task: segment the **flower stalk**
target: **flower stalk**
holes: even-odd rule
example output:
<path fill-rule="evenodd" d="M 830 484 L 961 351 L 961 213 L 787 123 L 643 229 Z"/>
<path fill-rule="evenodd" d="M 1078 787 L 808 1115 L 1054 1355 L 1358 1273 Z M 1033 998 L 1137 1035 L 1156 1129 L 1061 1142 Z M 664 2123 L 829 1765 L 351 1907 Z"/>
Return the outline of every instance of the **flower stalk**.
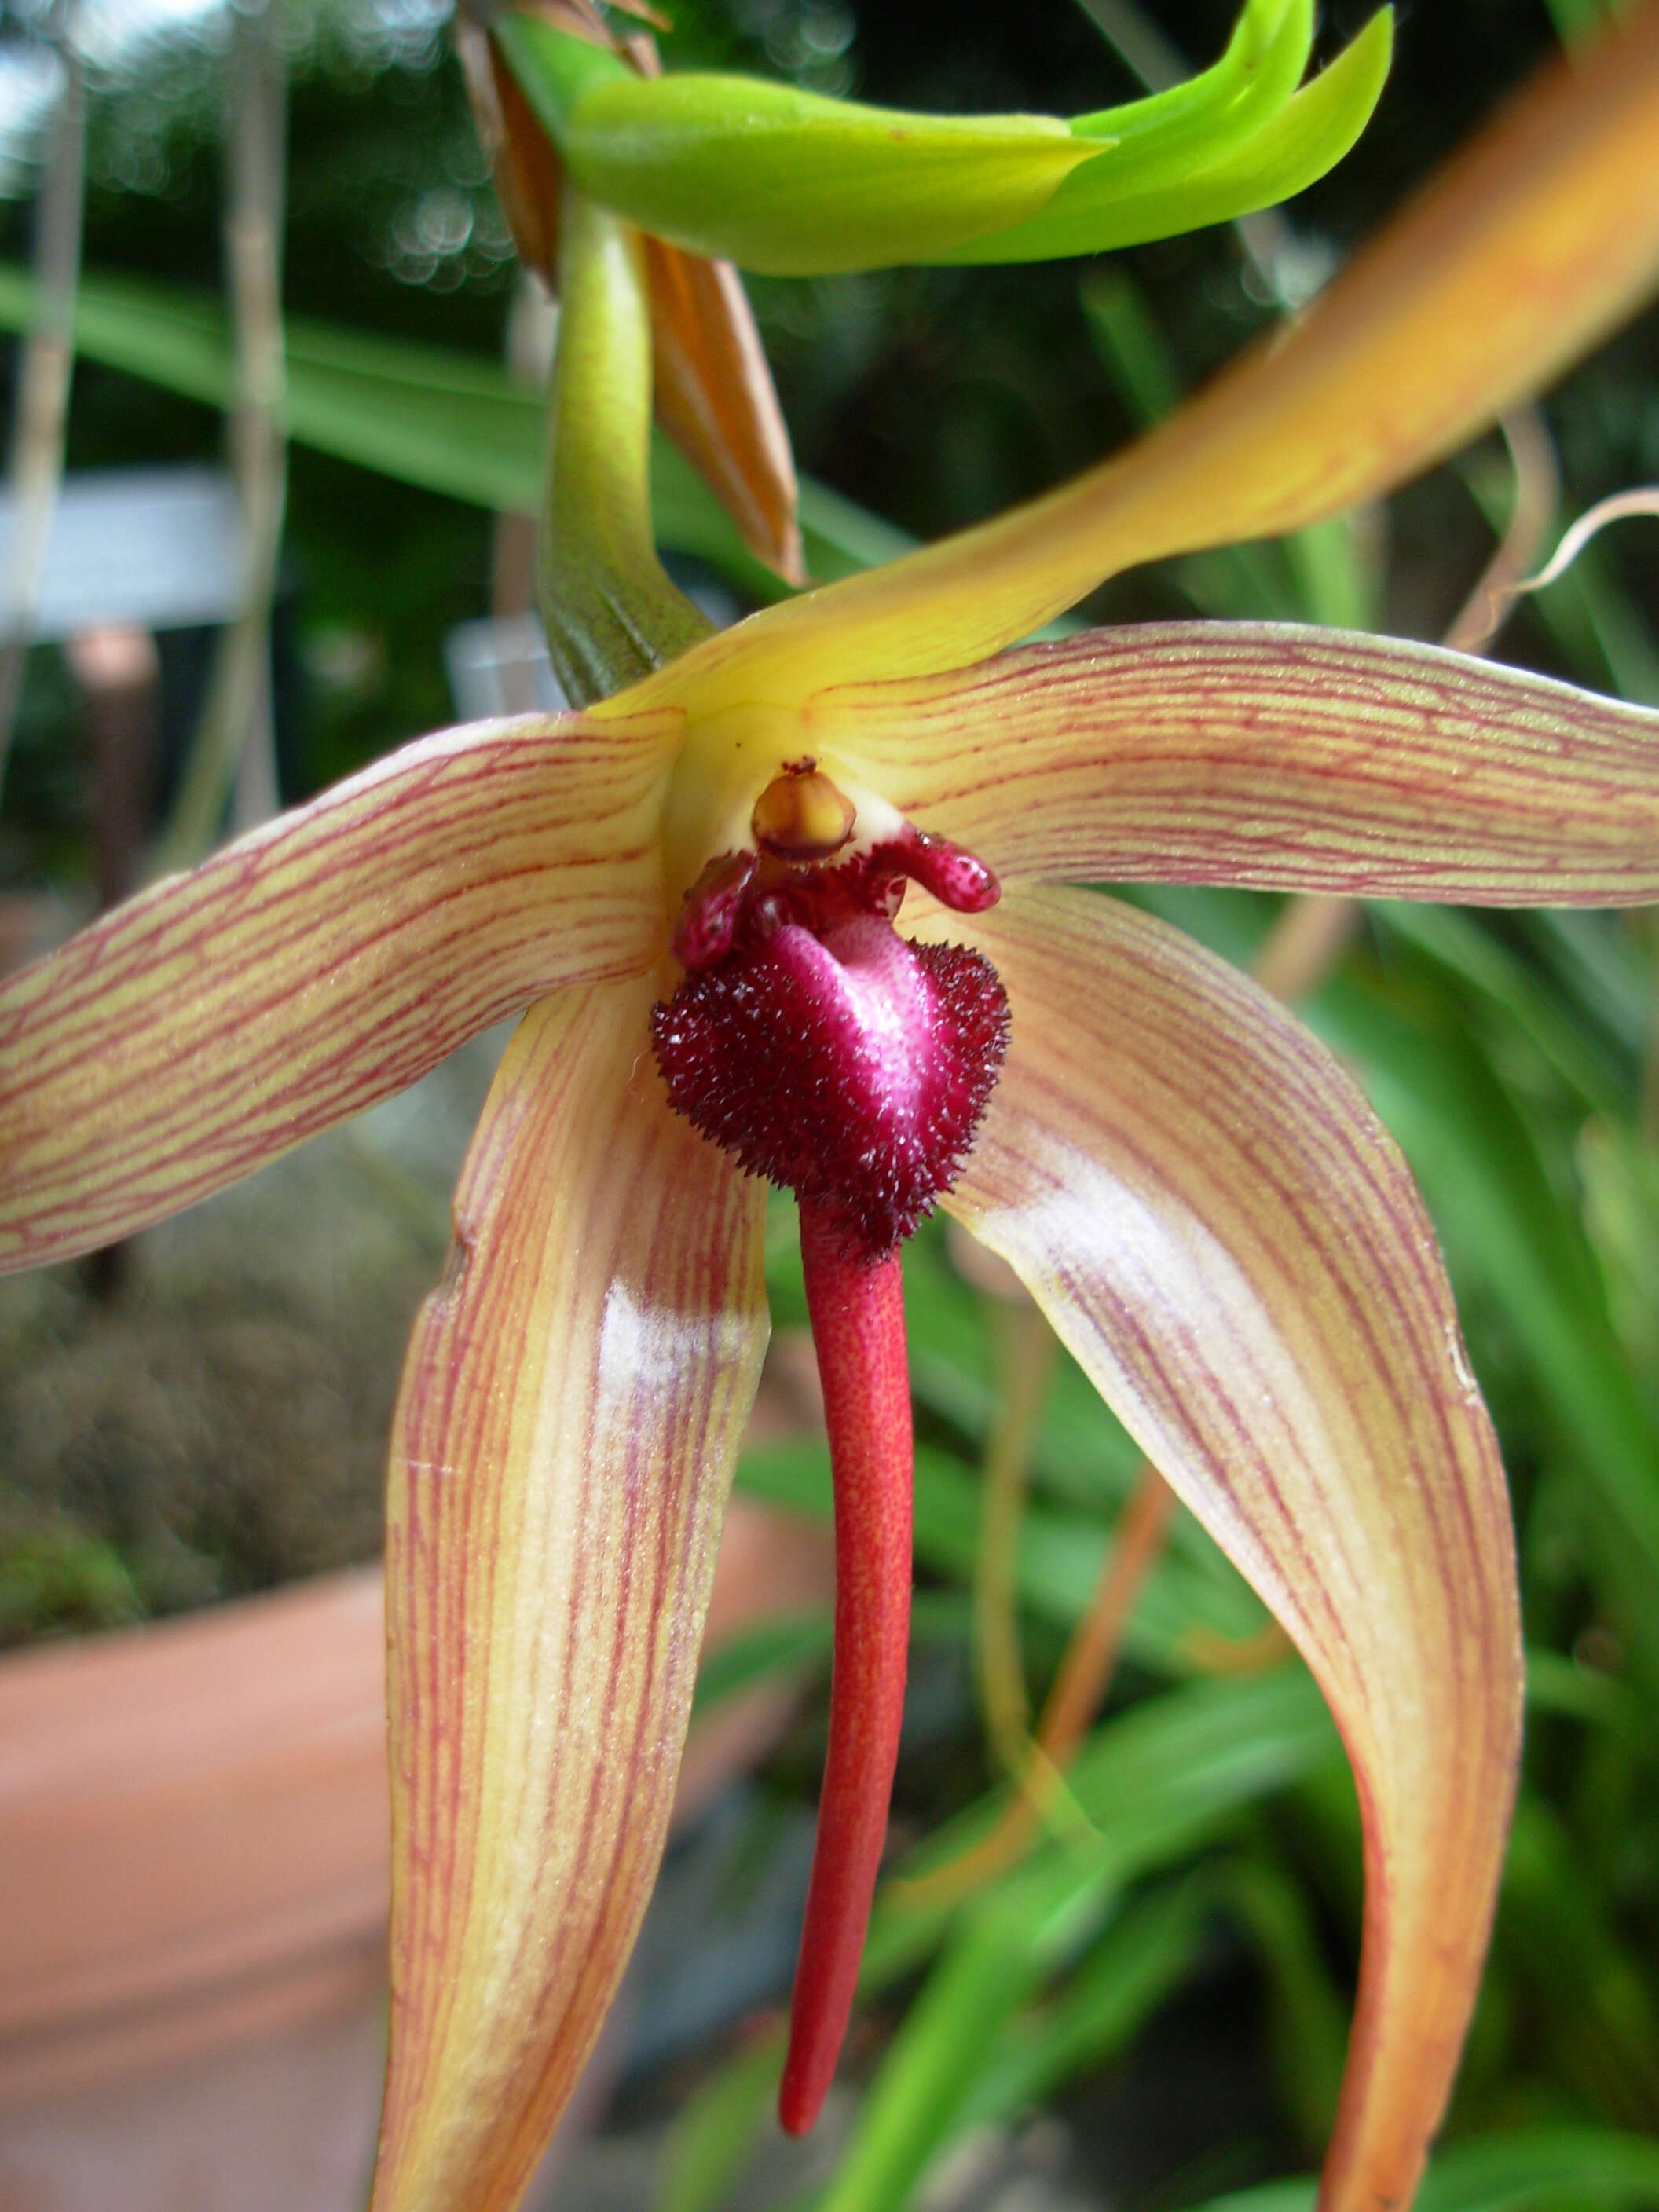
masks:
<path fill-rule="evenodd" d="M 561 226 L 561 318 L 550 412 L 547 479 L 538 550 L 538 593 L 554 669 L 572 702 L 582 706 L 619 690 L 707 637 L 713 626 L 668 578 L 656 553 L 649 502 L 649 462 L 653 394 L 652 322 L 642 245 L 638 234 L 567 185 Z"/>

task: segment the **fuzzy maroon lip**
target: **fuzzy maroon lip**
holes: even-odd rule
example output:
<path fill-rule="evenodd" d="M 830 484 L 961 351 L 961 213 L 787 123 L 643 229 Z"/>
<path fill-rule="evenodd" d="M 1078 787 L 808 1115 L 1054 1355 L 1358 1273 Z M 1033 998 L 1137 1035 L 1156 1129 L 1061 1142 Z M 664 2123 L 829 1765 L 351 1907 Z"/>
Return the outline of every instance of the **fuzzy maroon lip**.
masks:
<path fill-rule="evenodd" d="M 953 1181 L 992 1092 L 1007 1048 L 1007 1000 L 990 962 L 969 949 L 909 942 L 892 927 L 907 882 L 916 879 L 957 911 L 981 911 L 998 896 L 994 877 L 968 853 L 908 829 L 901 836 L 836 866 L 803 866 L 752 853 L 721 856 L 692 889 L 675 932 L 675 951 L 689 971 L 676 993 L 653 1012 L 654 1048 L 673 1106 L 744 1166 L 838 1218 L 850 1247 L 873 1259 L 893 1249 Z"/>

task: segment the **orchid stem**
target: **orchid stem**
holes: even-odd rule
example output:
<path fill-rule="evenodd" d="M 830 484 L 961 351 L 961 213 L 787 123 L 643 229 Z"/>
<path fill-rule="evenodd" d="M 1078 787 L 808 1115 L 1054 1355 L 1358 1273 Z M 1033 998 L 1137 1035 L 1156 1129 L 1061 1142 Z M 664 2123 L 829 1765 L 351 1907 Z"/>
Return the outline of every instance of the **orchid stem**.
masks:
<path fill-rule="evenodd" d="M 568 698 L 579 708 L 611 694 L 660 666 L 711 633 L 712 623 L 671 581 L 657 557 L 650 506 L 650 442 L 653 378 L 650 311 L 641 243 L 635 232 L 567 185 L 562 217 L 561 307 L 551 403 L 546 489 L 538 550 L 539 598 L 552 663 Z"/>
<path fill-rule="evenodd" d="M 823 1391 L 835 1492 L 836 1583 L 829 1744 L 792 2009 L 790 2041 L 780 2094 L 780 2121 L 790 2134 L 805 2133 L 816 2118 L 834 2074 L 851 2008 L 883 1845 L 902 1714 L 911 1595 L 913 1445 L 901 1268 L 896 1251 L 875 1261 L 849 1255 L 839 1216 L 803 1202 L 799 1221 L 805 1283 Z"/>

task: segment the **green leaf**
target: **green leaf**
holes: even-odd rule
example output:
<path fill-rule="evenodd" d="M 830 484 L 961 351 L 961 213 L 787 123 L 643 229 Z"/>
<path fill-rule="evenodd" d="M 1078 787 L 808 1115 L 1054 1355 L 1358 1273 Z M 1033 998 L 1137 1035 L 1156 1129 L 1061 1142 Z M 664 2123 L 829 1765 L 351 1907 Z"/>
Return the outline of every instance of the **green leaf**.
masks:
<path fill-rule="evenodd" d="M 890 2055 L 860 2109 L 859 2124 L 823 2201 L 822 2212 L 898 2212 L 933 2154 L 958 2130 L 994 2039 L 1042 1980 L 1059 1967 L 1097 1927 L 1113 1897 L 1115 1869 L 1109 1852 L 1097 1848 L 1039 1861 L 968 1907 L 920 1995 L 908 2010 Z"/>
<path fill-rule="evenodd" d="M 1066 1778 L 1073 1800 L 1099 1832 L 1088 1844 L 1091 1881 L 1121 1887 L 1159 1867 L 1181 1863 L 1246 1806 L 1327 1767 L 1345 1774 L 1334 1728 L 1311 1680 L 1299 1665 L 1287 1665 L 1261 1675 L 1189 1684 L 1156 1695 L 1098 1728 L 1084 1743 Z M 862 1985 L 873 1990 L 908 1970 L 933 1950 L 963 1907 L 932 1899 L 912 1901 L 890 1890 L 879 1893 L 866 1948 Z M 905 1876 L 921 1876 L 983 1838 L 1006 1804 L 1006 1792 L 995 1792 L 939 1829 L 902 1863 Z"/>
<path fill-rule="evenodd" d="M 1125 1650 L 1138 1661 L 1165 1674 L 1193 1671 L 1184 1649 L 1194 1628 L 1202 1628 L 1231 1641 L 1249 1637 L 1262 1622 L 1260 1608 L 1241 1583 L 1217 1577 L 1167 1553 L 1151 1571 L 1128 1625 Z M 1110 1540 L 1097 1521 L 1032 1503 L 1022 1520 L 1016 1583 L 1022 1602 L 1037 1616 L 1065 1629 L 1073 1626 L 1088 1607 L 1109 1555 Z M 916 1449 L 915 1545 L 919 1564 L 963 1584 L 971 1582 L 979 1538 L 981 1487 L 976 1474 L 951 1455 L 922 1443 Z M 744 1494 L 829 1519 L 832 1510 L 828 1449 L 821 1441 L 797 1442 L 750 1449 L 739 1462 L 736 1483 Z"/>
<path fill-rule="evenodd" d="M 1174 410 L 1183 396 L 1172 352 L 1136 278 L 1122 264 L 1109 264 L 1089 273 L 1079 285 L 1079 295 L 1091 340 L 1116 395 L 1139 428 L 1149 428 Z"/>
<path fill-rule="evenodd" d="M 680 2107 L 665 2142 L 653 2212 L 718 2212 L 752 2148 L 776 2091 L 783 2057 L 784 2038 L 780 2028 L 762 2033 L 714 2072 Z"/>
<path fill-rule="evenodd" d="M 1514 1025 L 1529 1039 L 1585 1107 L 1598 1113 L 1619 1113 L 1628 1103 L 1628 1086 L 1622 1083 L 1616 1059 L 1578 1018 L 1573 1001 L 1545 988 L 1532 968 L 1519 957 L 1484 923 L 1462 909 L 1393 901 L 1374 902 L 1368 909 L 1375 924 L 1423 956 L 1443 977 L 1465 984 L 1496 1019 Z"/>
<path fill-rule="evenodd" d="M 1297 94 L 1312 38 L 1310 0 L 1248 0 L 1225 52 L 1212 69 L 1171 90 L 1072 121 L 1027 115 L 955 118 L 873 109 L 757 79 L 696 72 L 641 78 L 617 58 L 527 13 L 506 12 L 491 27 L 498 46 L 581 189 L 637 224 L 693 252 L 726 257 L 767 274 L 807 275 L 899 264 L 1045 258 L 1159 237 L 1259 207 L 1313 180 L 1346 151 L 1374 106 L 1389 60 L 1388 21 L 1378 17 L 1324 76 Z"/>
<path fill-rule="evenodd" d="M 1225 1869 L 1220 1887 L 1225 1901 L 1261 1954 L 1269 1988 L 1269 2038 L 1282 2094 L 1310 2153 L 1317 2155 L 1328 2136 L 1338 2104 L 1349 2014 L 1349 1998 L 1337 1989 L 1306 1891 L 1265 1858 L 1240 1858 Z"/>
<path fill-rule="evenodd" d="M 1350 150 L 1370 119 L 1386 79 L 1392 51 L 1392 15 L 1387 9 L 1376 15 L 1338 58 L 1239 146 L 1149 191 L 1109 192 L 1109 172 L 1091 164 L 1067 179 L 1039 215 L 996 234 L 939 254 L 940 262 L 982 264 L 1032 260 L 1110 250 L 1224 222 L 1291 197 L 1323 175 Z"/>
<path fill-rule="evenodd" d="M 1659 1626 L 1653 1606 L 1659 1583 L 1659 1441 L 1644 1412 L 1611 1323 L 1599 1270 L 1581 1225 L 1555 1199 L 1525 1124 L 1467 1036 L 1389 1019 L 1373 997 L 1362 1003 L 1349 985 L 1322 993 L 1314 1012 L 1322 1034 L 1363 1061 L 1368 1090 L 1401 1143 L 1445 1241 L 1455 1281 L 1465 1287 L 1474 1279 L 1502 1308 L 1546 1392 L 1552 1417 L 1583 1468 L 1586 1502 L 1594 1506 L 1603 1557 L 1628 1628 L 1644 1647 L 1649 1674 L 1659 1670 Z"/>
<path fill-rule="evenodd" d="M 293 440 L 422 489 L 501 511 L 534 513 L 540 497 L 547 412 L 544 398 L 511 381 L 504 368 L 477 356 L 291 318 L 287 320 L 286 424 Z M 221 410 L 233 404 L 233 370 L 225 315 L 211 296 L 142 280 L 88 274 L 82 281 L 76 324 L 76 349 L 88 356 Z M 746 550 L 724 509 L 677 448 L 659 434 L 653 441 L 653 514 L 659 542 L 664 549 L 706 559 L 750 597 L 766 601 L 786 594 L 785 583 Z M 803 482 L 799 510 L 808 563 L 816 580 L 827 580 L 908 551 L 914 540 L 825 487 Z M 0 328 L 27 329 L 33 319 L 33 292 L 26 269 L 0 264 Z"/>
<path fill-rule="evenodd" d="M 1650 2139 L 1590 2128 L 1559 2127 L 1526 2130 L 1449 2146 L 1435 2158 L 1418 2192 L 1414 2212 L 1553 2212 L 1564 2203 L 1651 2207 L 1659 2198 L 1659 2144 Z M 1211 2200 L 1196 2212 L 1312 2212 L 1316 2184 L 1310 2179 L 1278 2183 Z"/>
<path fill-rule="evenodd" d="M 1553 2071 L 1573 2087 L 1587 2110 L 1612 2123 L 1652 2127 L 1659 2121 L 1659 2013 L 1638 1968 L 1638 1954 L 1623 1947 L 1604 1892 L 1570 1833 L 1542 1800 L 1527 1792 L 1517 1807 L 1494 1939 L 1494 1954 L 1534 1996 L 1534 2035 L 1554 2053 Z"/>
<path fill-rule="evenodd" d="M 1106 1930 L 1041 2008 L 1012 2021 L 990 2050 L 965 2108 L 968 2124 L 1009 2118 L 1051 2094 L 1079 2072 L 1102 2065 L 1121 2050 L 1196 1963 L 1215 1901 L 1214 1886 L 1200 1876 L 1135 1900 L 1133 1908 Z"/>
<path fill-rule="evenodd" d="M 764 1620 L 705 1652 L 699 1667 L 692 1707 L 694 1718 L 702 1717 L 717 1705 L 774 1676 L 815 1668 L 829 1658 L 832 1643 L 832 1620 L 827 1608 Z"/>
<path fill-rule="evenodd" d="M 1528 1705 L 1533 1712 L 1578 1720 L 1611 1731 L 1632 1747 L 1645 1742 L 1649 1725 L 1646 1705 L 1638 1693 L 1621 1680 L 1559 1653 L 1536 1649 L 1528 1650 Z"/>
<path fill-rule="evenodd" d="M 1513 916 L 1510 925 L 1553 978 L 1585 1012 L 1599 1021 L 1638 1064 L 1648 1049 L 1652 1020 L 1652 981 L 1650 968 L 1632 933 L 1619 917 L 1589 911 L 1537 909 Z"/>
<path fill-rule="evenodd" d="M 763 1620 L 705 1652 L 699 1668 L 693 1705 L 694 1716 L 701 1717 L 723 1701 L 779 1674 L 795 1674 L 827 1666 L 833 1647 L 833 1616 L 827 1607 Z M 918 1591 L 912 1595 L 911 1645 L 967 1643 L 971 1632 L 970 1607 L 965 1598 L 953 1592 Z"/>
<path fill-rule="evenodd" d="M 1604 27 L 1609 19 L 1621 12 L 1617 5 L 1609 5 L 1609 0 L 1546 0 L 1546 5 L 1559 39 L 1570 49 L 1588 40 Z"/>

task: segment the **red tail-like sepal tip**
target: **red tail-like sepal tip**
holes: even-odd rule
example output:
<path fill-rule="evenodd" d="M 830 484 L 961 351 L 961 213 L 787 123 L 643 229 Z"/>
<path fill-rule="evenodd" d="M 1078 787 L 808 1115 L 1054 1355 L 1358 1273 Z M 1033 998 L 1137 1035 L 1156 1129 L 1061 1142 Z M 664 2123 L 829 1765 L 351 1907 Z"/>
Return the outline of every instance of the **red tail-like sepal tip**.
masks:
<path fill-rule="evenodd" d="M 885 1833 L 900 1734 L 908 1652 L 911 1582 L 913 1444 L 900 1262 L 896 1250 L 874 1260 L 860 1252 L 834 1211 L 803 1202 L 801 1238 L 806 1292 L 823 1389 L 835 1492 L 836 1587 L 829 1744 L 779 2106 L 782 2127 L 798 2135 L 812 2126 L 831 2082 L 850 2014 Z"/>

